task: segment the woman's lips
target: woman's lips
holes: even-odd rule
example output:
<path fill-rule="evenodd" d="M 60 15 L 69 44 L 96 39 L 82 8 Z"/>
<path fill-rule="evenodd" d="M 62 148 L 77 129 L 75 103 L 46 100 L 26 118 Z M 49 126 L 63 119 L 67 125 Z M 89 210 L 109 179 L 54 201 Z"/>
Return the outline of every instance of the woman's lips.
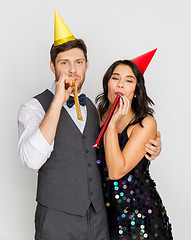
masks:
<path fill-rule="evenodd" d="M 119 95 L 118 94 L 123 96 L 123 93 L 119 91 L 115 92 L 115 95 Z"/>

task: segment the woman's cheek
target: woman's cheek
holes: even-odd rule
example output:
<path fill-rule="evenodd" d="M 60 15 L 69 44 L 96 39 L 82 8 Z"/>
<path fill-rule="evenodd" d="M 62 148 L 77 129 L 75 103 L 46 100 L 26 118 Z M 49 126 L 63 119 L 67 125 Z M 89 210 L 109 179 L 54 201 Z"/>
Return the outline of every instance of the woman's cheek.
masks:
<path fill-rule="evenodd" d="M 129 89 L 129 93 L 127 95 L 128 100 L 131 101 L 133 99 L 135 88 L 133 87 Z"/>

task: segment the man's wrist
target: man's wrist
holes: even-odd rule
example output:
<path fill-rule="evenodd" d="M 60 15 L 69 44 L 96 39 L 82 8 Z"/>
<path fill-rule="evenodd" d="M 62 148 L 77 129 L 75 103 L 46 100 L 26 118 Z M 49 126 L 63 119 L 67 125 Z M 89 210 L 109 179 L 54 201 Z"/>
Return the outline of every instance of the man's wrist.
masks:
<path fill-rule="evenodd" d="M 51 102 L 52 107 L 57 109 L 61 109 L 64 103 L 63 101 L 60 101 L 60 99 L 56 97 L 54 97 L 52 103 Z"/>

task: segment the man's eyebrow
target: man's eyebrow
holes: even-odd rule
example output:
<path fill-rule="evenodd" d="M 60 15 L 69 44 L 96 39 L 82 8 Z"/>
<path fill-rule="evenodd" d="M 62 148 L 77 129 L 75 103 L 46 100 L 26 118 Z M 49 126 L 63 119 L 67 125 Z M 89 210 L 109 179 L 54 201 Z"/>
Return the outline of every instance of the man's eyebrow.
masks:
<path fill-rule="evenodd" d="M 74 61 L 85 61 L 85 58 L 79 58 L 81 59 L 77 59 Z"/>
<path fill-rule="evenodd" d="M 67 59 L 59 59 L 58 62 L 63 61 L 70 61 Z"/>
<path fill-rule="evenodd" d="M 59 59 L 58 62 L 63 61 L 69 61 L 69 59 Z M 85 58 L 78 58 L 80 59 L 75 59 L 75 61 L 77 61 L 84 60 L 85 62 Z"/>

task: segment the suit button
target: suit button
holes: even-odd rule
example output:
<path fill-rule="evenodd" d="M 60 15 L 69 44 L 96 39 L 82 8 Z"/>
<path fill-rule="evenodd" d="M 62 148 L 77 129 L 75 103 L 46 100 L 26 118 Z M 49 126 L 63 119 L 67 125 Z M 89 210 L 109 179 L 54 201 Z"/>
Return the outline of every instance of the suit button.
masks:
<path fill-rule="evenodd" d="M 93 194 L 92 192 L 89 193 L 91 197 Z"/>
<path fill-rule="evenodd" d="M 86 149 L 86 153 L 90 152 L 88 151 L 90 150 Z"/>
<path fill-rule="evenodd" d="M 92 180 L 92 178 L 89 178 L 90 183 Z"/>
<path fill-rule="evenodd" d="M 83 135 L 83 139 L 86 139 L 86 136 Z"/>
<path fill-rule="evenodd" d="M 88 167 L 91 167 L 91 165 L 92 164 L 88 163 Z"/>

